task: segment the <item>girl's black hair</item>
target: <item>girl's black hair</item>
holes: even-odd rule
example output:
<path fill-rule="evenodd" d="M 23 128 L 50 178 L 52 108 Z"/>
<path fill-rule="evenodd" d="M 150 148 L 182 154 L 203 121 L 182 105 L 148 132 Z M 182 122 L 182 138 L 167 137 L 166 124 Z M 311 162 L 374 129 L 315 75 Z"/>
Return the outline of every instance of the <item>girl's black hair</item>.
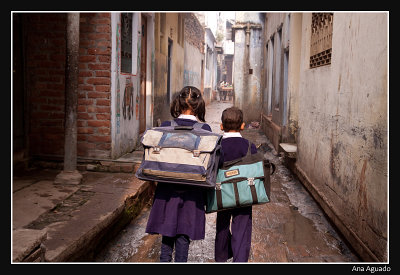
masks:
<path fill-rule="evenodd" d="M 176 94 L 171 104 L 170 108 L 170 112 L 173 118 L 177 118 L 180 114 L 186 110 L 191 109 L 196 117 L 202 122 L 205 122 L 205 103 L 200 90 L 195 87 L 191 86 L 185 86 L 180 92 Z"/>

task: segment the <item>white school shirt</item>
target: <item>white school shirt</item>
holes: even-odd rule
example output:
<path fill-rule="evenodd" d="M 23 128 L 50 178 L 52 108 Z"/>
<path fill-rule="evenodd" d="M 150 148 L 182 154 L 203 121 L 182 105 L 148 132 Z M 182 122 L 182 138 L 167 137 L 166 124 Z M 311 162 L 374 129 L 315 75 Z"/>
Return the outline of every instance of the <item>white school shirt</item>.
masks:
<path fill-rule="evenodd" d="M 180 114 L 178 117 L 178 119 L 187 119 L 197 121 L 197 120 L 196 116 L 192 115 L 190 115 Z"/>
<path fill-rule="evenodd" d="M 241 137 L 243 136 L 239 133 L 241 132 L 224 132 L 222 139 L 226 138 L 235 137 Z"/>

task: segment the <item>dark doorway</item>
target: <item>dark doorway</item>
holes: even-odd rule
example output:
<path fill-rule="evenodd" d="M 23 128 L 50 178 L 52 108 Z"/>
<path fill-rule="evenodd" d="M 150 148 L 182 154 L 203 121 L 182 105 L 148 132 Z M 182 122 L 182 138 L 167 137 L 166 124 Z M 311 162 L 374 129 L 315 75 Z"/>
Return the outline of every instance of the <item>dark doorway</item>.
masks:
<path fill-rule="evenodd" d="M 147 18 L 142 14 L 141 20 L 142 24 L 141 25 L 141 57 L 140 62 L 141 60 L 140 67 L 140 88 L 139 109 L 139 133 L 143 133 L 146 129 L 146 71 L 147 49 Z"/>
<path fill-rule="evenodd" d="M 23 15 L 19 14 L 13 14 L 13 89 L 12 93 L 13 99 L 13 117 L 12 121 L 13 125 L 13 153 L 24 153 L 26 136 L 25 129 L 26 126 L 25 121 L 25 98 L 26 98 L 24 86 L 24 65 L 23 42 Z"/>
<path fill-rule="evenodd" d="M 168 54 L 167 75 L 167 93 L 168 103 L 170 103 L 171 97 L 171 66 L 172 48 L 172 40 L 170 39 L 168 39 Z"/>
<path fill-rule="evenodd" d="M 200 89 L 203 94 L 204 90 L 204 60 L 201 60 L 201 82 L 200 87 L 201 85 Z"/>

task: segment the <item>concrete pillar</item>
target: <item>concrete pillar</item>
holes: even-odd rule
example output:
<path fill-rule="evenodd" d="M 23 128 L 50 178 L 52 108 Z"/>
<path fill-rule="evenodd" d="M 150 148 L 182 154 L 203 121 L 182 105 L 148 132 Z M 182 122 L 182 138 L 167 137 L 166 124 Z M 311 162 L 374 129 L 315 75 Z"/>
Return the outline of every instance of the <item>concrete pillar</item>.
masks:
<path fill-rule="evenodd" d="M 261 34 L 262 33 L 263 25 L 259 23 L 255 23 L 247 22 L 243 23 L 237 22 L 232 28 L 234 35 L 235 48 L 234 55 L 234 80 L 235 100 L 234 105 L 243 110 L 245 123 L 248 124 L 252 121 L 259 121 L 261 112 L 261 77 L 263 46 L 263 38 Z"/>
<path fill-rule="evenodd" d="M 66 51 L 66 76 L 65 80 L 66 84 L 65 99 L 66 102 L 65 107 L 65 124 L 64 169 L 61 173 L 56 176 L 55 183 L 63 183 L 78 184 L 81 182 L 82 176 L 76 169 L 77 159 L 77 118 L 78 78 L 79 38 L 79 25 L 80 17 L 79 13 L 67 13 L 67 31 L 66 40 L 67 44 Z"/>

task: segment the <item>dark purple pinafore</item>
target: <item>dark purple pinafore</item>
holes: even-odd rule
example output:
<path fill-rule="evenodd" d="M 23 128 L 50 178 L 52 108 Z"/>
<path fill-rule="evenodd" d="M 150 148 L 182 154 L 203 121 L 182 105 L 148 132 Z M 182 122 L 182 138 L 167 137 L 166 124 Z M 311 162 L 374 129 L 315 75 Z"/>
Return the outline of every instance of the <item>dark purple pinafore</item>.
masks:
<path fill-rule="evenodd" d="M 200 187 L 166 183 L 159 182 L 156 188 L 153 203 L 146 227 L 146 233 L 153 234 L 160 234 L 164 236 L 173 237 L 181 234 L 186 235 L 192 240 L 197 240 L 204 239 L 205 235 L 205 190 Z M 174 120 L 181 126 L 191 126 L 197 122 L 189 119 L 181 119 L 179 118 Z M 206 123 L 201 127 L 206 130 L 211 131 L 211 127 Z M 160 126 L 171 126 L 171 121 L 165 121 Z"/>

